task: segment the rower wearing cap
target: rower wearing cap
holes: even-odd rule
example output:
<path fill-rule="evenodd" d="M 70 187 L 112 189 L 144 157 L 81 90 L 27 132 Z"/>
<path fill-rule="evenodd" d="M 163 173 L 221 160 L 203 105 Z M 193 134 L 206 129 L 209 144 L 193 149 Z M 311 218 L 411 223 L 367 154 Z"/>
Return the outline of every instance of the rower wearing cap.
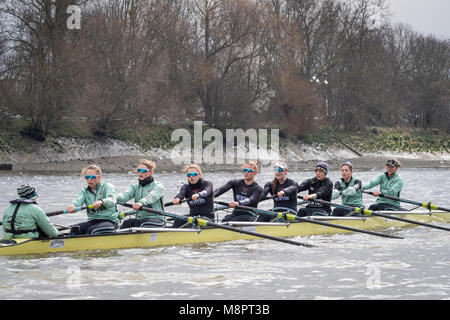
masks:
<path fill-rule="evenodd" d="M 229 181 L 223 186 L 215 190 L 214 191 L 214 197 L 218 197 L 232 188 L 234 201 L 229 203 L 229 207 L 234 208 L 238 205 L 240 205 L 257 208 L 258 203 L 260 199 L 263 188 L 257 184 L 254 179 L 258 171 L 258 166 L 257 162 L 249 161 L 242 166 L 242 170 L 244 177 L 243 179 L 233 179 Z M 234 209 L 232 213 L 226 216 L 222 219 L 222 222 L 233 221 L 254 221 L 255 219 L 254 213 L 249 211 L 238 209 Z"/>
<path fill-rule="evenodd" d="M 332 198 L 333 200 L 342 197 L 342 204 L 347 206 L 354 207 L 364 208 L 362 200 L 362 184 L 360 180 L 353 177 L 353 166 L 351 162 L 346 161 L 340 165 L 340 169 L 342 178 L 334 183 L 334 188 Z M 343 208 L 335 207 L 332 214 L 334 216 L 345 216 L 353 213 L 353 210 Z"/>
<path fill-rule="evenodd" d="M 316 164 L 315 171 L 315 177 L 306 180 L 299 184 L 298 188 L 298 192 L 304 191 L 308 190 L 308 195 L 303 196 L 303 200 L 308 201 L 308 200 L 321 199 L 330 203 L 331 199 L 333 190 L 333 184 L 331 180 L 326 176 L 328 173 L 328 165 L 324 162 L 320 162 Z M 297 215 L 299 216 L 322 215 L 331 215 L 331 207 L 328 205 L 324 205 L 319 203 L 311 202 L 305 207 L 298 210 Z"/>
<path fill-rule="evenodd" d="M 403 187 L 403 181 L 398 172 L 401 165 L 400 161 L 396 159 L 389 159 L 386 163 L 386 172 L 379 175 L 371 181 L 363 186 L 364 190 L 370 189 L 375 186 L 379 185 L 380 187 L 379 191 L 372 192 L 374 196 L 378 196 L 381 194 L 389 196 L 399 197 L 401 191 Z M 382 197 L 378 197 L 375 204 L 372 204 L 368 209 L 374 211 L 383 210 L 400 210 L 400 202 L 398 201 Z"/>
<path fill-rule="evenodd" d="M 39 196 L 35 188 L 27 184 L 17 188 L 17 192 L 20 198 L 11 201 L 3 216 L 3 236 L 5 239 L 24 238 L 55 237 L 59 234 L 57 230 L 50 221 L 43 210 L 38 205 L 36 201 Z"/>
<path fill-rule="evenodd" d="M 265 184 L 261 198 L 262 201 L 269 193 L 273 196 L 274 207 L 272 211 L 280 212 L 285 211 L 295 214 L 297 213 L 297 192 L 298 184 L 293 179 L 287 178 L 288 168 L 286 163 L 282 161 L 278 161 L 274 166 L 275 175 L 273 181 L 270 181 Z M 268 222 L 275 218 L 271 215 L 268 215 L 261 213 L 258 217 L 257 221 L 264 222 Z"/>

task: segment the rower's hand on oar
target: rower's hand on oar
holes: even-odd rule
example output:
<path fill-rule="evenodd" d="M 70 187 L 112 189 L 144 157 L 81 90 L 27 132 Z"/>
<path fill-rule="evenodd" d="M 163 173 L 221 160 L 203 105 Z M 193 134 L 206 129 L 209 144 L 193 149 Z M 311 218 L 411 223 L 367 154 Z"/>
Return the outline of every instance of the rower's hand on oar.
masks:
<path fill-rule="evenodd" d="M 197 194 L 193 194 L 192 196 L 192 200 L 194 201 L 198 200 L 199 196 L 199 194 L 195 193 Z"/>
<path fill-rule="evenodd" d="M 378 196 L 382 193 L 379 191 L 375 191 L 371 194 L 373 194 L 373 196 Z"/>
<path fill-rule="evenodd" d="M 75 205 L 71 205 L 67 207 L 67 211 L 70 213 L 75 213 L 76 212 L 75 209 Z"/>
<path fill-rule="evenodd" d="M 133 209 L 135 210 L 139 210 L 142 206 L 142 204 L 140 203 L 134 203 L 132 206 Z"/>
<path fill-rule="evenodd" d="M 229 205 L 229 207 L 234 208 L 240 204 L 237 202 L 231 202 L 227 205 Z"/>
<path fill-rule="evenodd" d="M 178 198 L 174 198 L 174 200 L 172 201 L 174 205 L 178 205 L 181 204 L 180 199 Z"/>
<path fill-rule="evenodd" d="M 284 196 L 285 194 L 285 192 L 284 191 L 280 191 L 277 193 L 277 197 L 280 198 Z"/>
<path fill-rule="evenodd" d="M 97 200 L 99 201 L 95 201 L 92 205 L 92 208 L 95 210 L 99 209 L 101 205 L 102 206 L 104 203 L 104 201 L 102 200 Z"/>
<path fill-rule="evenodd" d="M 303 196 L 303 200 L 308 201 L 308 200 L 312 200 L 316 199 L 316 194 L 312 194 L 314 195 L 305 195 Z"/>

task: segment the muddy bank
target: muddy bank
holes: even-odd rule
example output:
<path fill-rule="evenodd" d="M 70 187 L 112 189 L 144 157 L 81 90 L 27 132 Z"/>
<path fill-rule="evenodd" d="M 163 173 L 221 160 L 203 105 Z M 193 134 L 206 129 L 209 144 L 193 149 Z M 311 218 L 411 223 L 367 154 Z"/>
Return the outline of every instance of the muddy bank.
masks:
<path fill-rule="evenodd" d="M 134 170 L 140 159 L 149 158 L 144 155 L 140 156 L 132 155 L 134 156 L 119 156 L 94 158 L 86 160 L 54 161 L 43 163 L 21 163 L 13 164 L 13 171 L 18 172 L 62 173 L 79 173 L 82 168 L 90 164 L 95 164 L 100 166 L 104 172 L 129 172 Z M 362 157 L 350 159 L 331 159 L 327 160 L 331 170 L 337 170 L 341 162 L 345 160 L 350 160 L 353 164 L 355 169 L 360 171 L 376 169 L 379 170 L 384 169 L 385 157 Z M 402 164 L 402 168 L 446 168 L 450 167 L 450 161 L 442 160 L 410 159 L 406 158 L 398 158 Z M 184 166 L 173 163 L 171 159 L 165 158 L 156 160 L 157 167 L 156 172 L 180 172 Z M 289 170 L 309 171 L 313 169 L 315 164 L 319 160 L 291 161 L 288 160 Z M 205 172 L 210 171 L 233 171 L 241 167 L 237 164 L 232 165 L 220 164 L 209 165 L 205 164 L 201 166 Z M 262 170 L 272 167 L 269 165 L 263 165 Z"/>
<path fill-rule="evenodd" d="M 130 172 L 135 168 L 140 159 L 151 159 L 157 163 L 157 172 L 180 172 L 185 164 L 178 164 L 180 159 L 173 155 L 169 149 L 142 150 L 139 146 L 122 141 L 111 139 L 88 139 L 52 138 L 41 144 L 34 146 L 30 150 L 13 152 L 8 154 L 0 152 L 0 164 L 12 164 L 12 171 L 17 172 L 62 173 L 79 173 L 82 168 L 90 164 L 98 164 L 104 172 Z M 286 160 L 291 170 L 311 170 L 317 161 L 326 161 L 332 170 L 338 169 L 340 163 L 345 160 L 351 161 L 356 170 L 382 169 L 387 158 L 395 157 L 402 161 L 402 168 L 411 168 L 450 167 L 450 154 L 412 153 L 382 151 L 370 153 L 363 153 L 361 157 L 348 149 L 331 146 L 316 146 L 288 143 L 278 151 L 270 155 L 270 160 L 275 156 Z M 233 164 L 201 164 L 204 171 L 220 171 L 235 170 L 240 168 L 242 161 L 238 161 Z M 267 161 L 262 164 L 262 169 L 271 168 L 273 162 Z"/>

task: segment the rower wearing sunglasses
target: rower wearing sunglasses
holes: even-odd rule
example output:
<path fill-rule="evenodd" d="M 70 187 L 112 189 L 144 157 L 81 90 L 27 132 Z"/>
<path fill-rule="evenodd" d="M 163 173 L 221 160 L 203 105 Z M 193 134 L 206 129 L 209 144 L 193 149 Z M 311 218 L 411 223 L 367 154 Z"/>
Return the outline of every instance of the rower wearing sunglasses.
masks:
<path fill-rule="evenodd" d="M 196 216 L 205 220 L 214 221 L 213 184 L 209 181 L 204 180 L 200 166 L 193 164 L 187 166 L 184 170 L 186 173 L 188 182 L 182 186 L 179 193 L 175 197 L 173 201 L 175 205 L 181 204 L 181 200 L 186 199 L 190 209 L 189 216 Z M 172 228 L 178 228 L 182 226 L 189 225 L 186 221 L 177 219 L 175 219 Z"/>
<path fill-rule="evenodd" d="M 269 193 L 273 196 L 274 207 L 271 211 L 282 212 L 287 212 L 295 214 L 297 213 L 297 193 L 298 183 L 287 177 L 288 168 L 286 162 L 280 161 L 274 164 L 274 179 L 270 183 L 270 181 L 265 184 L 261 198 L 262 201 Z M 257 221 L 264 222 L 269 222 L 272 220 L 277 218 L 272 215 L 261 213 L 258 217 Z"/>
<path fill-rule="evenodd" d="M 218 197 L 232 188 L 234 201 L 229 203 L 229 207 L 234 208 L 238 205 L 248 206 L 256 208 L 260 199 L 263 189 L 254 180 L 255 176 L 258 172 L 258 163 L 251 161 L 246 163 L 242 166 L 242 170 L 244 177 L 243 179 L 233 179 L 229 181 L 223 186 L 215 190 L 214 191 L 214 197 Z M 254 213 L 244 210 L 234 209 L 232 213 L 226 216 L 222 220 L 222 222 L 233 221 L 254 221 L 255 217 Z"/>
<path fill-rule="evenodd" d="M 150 228 L 155 227 L 164 227 L 165 223 L 165 219 L 164 216 L 139 210 L 142 206 L 146 207 L 150 207 L 157 210 L 164 210 L 164 201 L 163 197 L 164 193 L 164 189 L 162 184 L 153 178 L 154 169 L 156 168 L 156 164 L 152 161 L 144 159 L 139 162 L 136 170 L 138 177 L 138 182 L 128 187 L 127 191 L 123 192 L 118 195 L 118 202 L 126 202 L 132 199 L 135 201 L 132 208 L 137 211 L 136 218 L 132 218 L 125 220 L 122 224 L 121 229 L 136 227 Z"/>
<path fill-rule="evenodd" d="M 118 225 L 117 211 L 116 207 L 117 199 L 117 195 L 115 187 L 111 183 L 102 182 L 102 173 L 101 168 L 95 165 L 90 165 L 82 170 L 82 174 L 88 186 L 82 188 L 67 210 L 71 213 L 75 213 L 75 207 L 80 207 L 84 205 L 88 206 L 92 205 L 93 209 L 87 209 L 88 221 L 71 226 L 70 234 L 73 235 L 89 235 L 114 232 Z"/>
<path fill-rule="evenodd" d="M 319 199 L 330 202 L 332 197 L 333 185 L 332 181 L 327 177 L 328 171 L 328 165 L 323 162 L 317 162 L 315 170 L 315 177 L 306 180 L 299 184 L 298 188 L 298 192 L 304 191 L 308 190 L 308 195 L 303 195 L 303 200 L 307 201 L 310 200 Z M 305 208 L 298 209 L 297 216 L 324 215 L 326 216 L 331 214 L 331 208 L 329 205 L 325 205 L 311 201 Z"/>

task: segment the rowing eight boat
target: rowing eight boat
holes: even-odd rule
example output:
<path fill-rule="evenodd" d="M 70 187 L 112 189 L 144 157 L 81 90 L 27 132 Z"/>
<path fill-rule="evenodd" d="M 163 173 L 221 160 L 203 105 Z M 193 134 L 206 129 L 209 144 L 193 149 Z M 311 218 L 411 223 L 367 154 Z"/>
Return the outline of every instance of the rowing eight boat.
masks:
<path fill-rule="evenodd" d="M 0 241 L 0 255 L 11 255 L 38 254 L 87 250 L 100 250 L 134 248 L 147 248 L 161 246 L 180 245 L 200 243 L 258 239 L 257 237 L 216 228 L 193 229 L 189 228 L 180 229 L 162 228 L 132 228 L 119 230 L 114 233 L 91 236 L 79 236 L 73 237 L 67 236 L 49 239 L 26 239 L 4 240 Z M 342 233 L 346 233 L 350 231 L 304 222 L 274 223 L 240 222 L 229 222 L 228 224 L 235 227 L 277 237 L 288 237 Z M 392 227 L 401 228 L 415 226 L 401 221 L 390 220 L 380 217 L 348 217 L 317 216 L 308 218 L 331 221 L 335 224 L 368 230 L 372 230 Z M 395 212 L 400 217 L 417 221 L 425 222 L 450 223 L 450 213 L 438 211 L 432 212 L 419 211 L 409 212 Z M 379 211 L 383 213 L 393 214 L 393 211 Z"/>

